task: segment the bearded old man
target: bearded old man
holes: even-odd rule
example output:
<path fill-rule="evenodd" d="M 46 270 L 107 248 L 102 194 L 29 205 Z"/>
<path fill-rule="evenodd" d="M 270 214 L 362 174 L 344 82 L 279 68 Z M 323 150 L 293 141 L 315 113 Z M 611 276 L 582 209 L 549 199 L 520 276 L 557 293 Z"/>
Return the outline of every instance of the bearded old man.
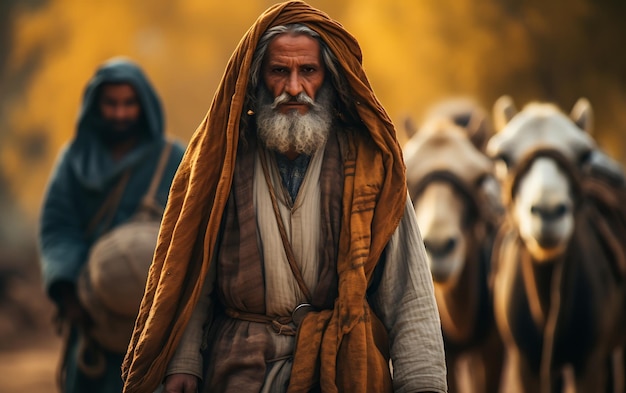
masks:
<path fill-rule="evenodd" d="M 111 263 L 101 267 L 107 272 L 98 278 L 115 277 L 109 285 L 95 285 L 105 281 L 90 282 L 88 268 L 97 244 L 116 229 L 122 227 L 144 208 L 143 200 L 149 193 L 156 229 L 168 196 L 170 185 L 184 152 L 183 146 L 165 139 L 163 112 L 159 97 L 147 77 L 138 65 L 128 59 L 114 58 L 101 65 L 86 85 L 75 136 L 60 153 L 49 181 L 42 210 L 39 239 L 43 280 L 46 292 L 58 307 L 59 320 L 66 335 L 66 347 L 63 353 L 59 378 L 60 390 L 66 392 L 119 392 L 123 388 L 120 371 L 140 302 L 148 266 L 152 259 L 156 238 L 144 233 L 126 237 L 133 240 L 132 247 L 142 249 L 147 256 L 140 261 L 129 261 L 105 244 L 102 262 Z M 144 263 L 144 272 L 134 271 L 136 262 Z M 105 308 L 101 301 L 121 297 L 120 301 L 106 302 Z M 81 291 L 81 284 L 89 283 L 89 291 Z M 135 299 L 129 298 L 128 293 L 135 294 Z M 128 313 L 127 317 L 119 318 L 122 313 Z"/>
<path fill-rule="evenodd" d="M 447 385 L 441 329 L 425 254 L 405 185 L 405 170 L 394 126 L 373 93 L 362 66 L 359 44 L 339 23 L 301 1 L 290 1 L 270 7 L 247 32 L 231 58 L 207 116 L 194 135 L 174 181 L 140 313 L 123 367 L 124 392 L 152 392 L 162 384 L 165 392 L 363 392 L 446 392 Z"/>

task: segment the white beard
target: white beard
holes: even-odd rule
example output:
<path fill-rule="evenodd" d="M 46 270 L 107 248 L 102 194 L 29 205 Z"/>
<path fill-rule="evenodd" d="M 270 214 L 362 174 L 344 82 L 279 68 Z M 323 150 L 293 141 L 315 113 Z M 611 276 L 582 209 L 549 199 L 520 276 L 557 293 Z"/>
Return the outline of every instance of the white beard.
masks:
<path fill-rule="evenodd" d="M 326 143 L 332 121 L 332 91 L 329 84 L 325 83 L 319 88 L 317 103 L 302 91 L 295 99 L 309 105 L 309 111 L 301 115 L 296 109 L 285 114 L 275 111 L 279 105 L 292 99 L 288 94 L 284 93 L 273 100 L 268 89 L 263 84 L 259 90 L 259 98 L 260 104 L 257 119 L 258 136 L 267 148 L 283 153 L 293 150 L 297 153 L 311 155 Z"/>

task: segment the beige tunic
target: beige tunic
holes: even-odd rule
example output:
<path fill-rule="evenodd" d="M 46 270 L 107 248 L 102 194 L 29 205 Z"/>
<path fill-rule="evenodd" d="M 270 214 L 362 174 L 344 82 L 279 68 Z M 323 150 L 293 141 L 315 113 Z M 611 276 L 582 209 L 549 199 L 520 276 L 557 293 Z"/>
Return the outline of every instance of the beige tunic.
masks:
<path fill-rule="evenodd" d="M 293 203 L 282 182 L 281 176 L 274 162 L 267 153 L 268 161 L 272 163 L 270 167 L 271 179 L 279 205 L 283 223 L 301 273 L 310 293 L 314 293 L 317 286 L 320 232 L 312 229 L 321 227 L 319 179 L 323 158 L 323 149 L 312 156 L 304 179 L 297 196 Z M 260 166 L 259 156 L 257 156 L 254 184 L 254 204 L 257 216 L 257 222 L 261 240 L 263 260 L 276 262 L 264 264 L 267 314 L 271 316 L 290 315 L 292 310 L 299 304 L 307 302 L 289 266 L 270 197 L 266 181 Z"/>
<path fill-rule="evenodd" d="M 433 287 L 425 252 L 416 222 L 413 208 L 408 197 L 404 216 L 387 247 L 385 268 L 379 288 L 370 300 L 370 304 L 389 332 L 391 360 L 393 364 L 393 384 L 395 392 L 447 391 L 445 376 L 446 372 L 440 323 L 433 292 Z M 292 207 L 275 164 L 271 159 L 271 177 L 280 207 L 283 221 L 297 261 L 309 289 L 312 293 L 316 287 L 319 232 L 311 228 L 319 228 L 320 222 L 319 205 L 320 201 L 319 178 L 323 156 L 322 151 L 312 157 L 304 181 Z M 295 306 L 306 301 L 289 267 L 279 232 L 264 176 L 257 155 L 254 184 L 254 200 L 264 262 L 266 289 L 266 306 L 268 315 L 289 315 Z M 212 291 L 214 277 L 210 277 L 205 286 L 203 295 L 195 309 L 181 342 L 168 368 L 167 374 L 186 373 L 202 377 L 203 364 L 199 350 L 203 335 L 203 321 L 207 320 L 210 307 L 208 294 Z M 295 337 L 275 334 L 274 339 L 278 359 L 284 354 L 286 358 L 269 364 L 265 384 L 262 391 L 275 392 L 277 386 L 284 386 L 290 375 L 291 360 L 288 356 L 293 352 Z"/>

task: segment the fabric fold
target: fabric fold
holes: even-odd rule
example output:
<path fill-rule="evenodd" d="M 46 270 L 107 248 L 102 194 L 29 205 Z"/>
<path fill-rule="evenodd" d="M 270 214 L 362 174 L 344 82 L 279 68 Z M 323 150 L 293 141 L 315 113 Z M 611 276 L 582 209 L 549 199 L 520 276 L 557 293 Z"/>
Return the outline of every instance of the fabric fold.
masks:
<path fill-rule="evenodd" d="M 329 391 L 338 391 L 332 387 L 348 378 L 353 382 L 363 378 L 363 384 L 378 383 L 385 377 L 379 361 L 369 364 L 370 358 L 353 357 L 355 353 L 376 354 L 370 307 L 364 303 L 367 283 L 384 248 L 402 217 L 406 197 L 405 170 L 400 146 L 396 138 L 394 126 L 373 92 L 361 64 L 361 52 L 357 42 L 340 24 L 301 1 L 290 1 L 270 7 L 246 33 L 233 54 L 207 114 L 193 136 L 173 182 L 143 300 L 130 344 L 122 368 L 126 393 L 152 391 L 159 385 L 200 294 L 214 254 L 221 221 L 233 181 L 236 154 L 240 136 L 239 127 L 241 116 L 246 116 L 247 108 L 243 108 L 253 54 L 260 37 L 269 27 L 301 22 L 319 33 L 336 57 L 352 91 L 363 129 L 356 132 L 345 147 L 343 211 L 338 254 L 339 296 L 331 316 L 307 317 L 301 329 L 308 334 L 309 330 L 321 329 L 312 345 L 320 348 L 319 355 L 311 352 L 298 340 L 293 371 L 295 375 L 304 368 L 304 359 L 315 356 L 314 362 L 319 365 L 321 356 L 320 378 Z M 343 356 L 350 357 L 348 374 L 339 377 L 333 368 L 337 361 L 325 362 Z M 350 384 L 350 392 L 367 391 L 365 384 L 355 390 Z M 316 379 L 310 374 L 305 384 Z M 342 391 L 346 391 L 346 385 L 338 387 Z M 300 391 L 294 387 L 289 391 Z"/>

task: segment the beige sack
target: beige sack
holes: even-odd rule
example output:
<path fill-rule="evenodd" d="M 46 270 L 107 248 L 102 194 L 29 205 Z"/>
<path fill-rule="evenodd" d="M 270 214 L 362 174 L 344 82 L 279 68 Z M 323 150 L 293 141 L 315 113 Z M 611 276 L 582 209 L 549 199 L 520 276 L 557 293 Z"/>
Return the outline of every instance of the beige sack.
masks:
<path fill-rule="evenodd" d="M 78 278 L 78 294 L 81 302 L 94 320 L 94 325 L 89 333 L 104 348 L 121 353 L 125 352 L 133 330 L 134 324 L 143 295 L 148 271 L 151 264 L 159 229 L 159 221 L 154 220 L 142 221 L 132 221 L 117 227 L 99 239 L 92 247 L 87 264 Z"/>

